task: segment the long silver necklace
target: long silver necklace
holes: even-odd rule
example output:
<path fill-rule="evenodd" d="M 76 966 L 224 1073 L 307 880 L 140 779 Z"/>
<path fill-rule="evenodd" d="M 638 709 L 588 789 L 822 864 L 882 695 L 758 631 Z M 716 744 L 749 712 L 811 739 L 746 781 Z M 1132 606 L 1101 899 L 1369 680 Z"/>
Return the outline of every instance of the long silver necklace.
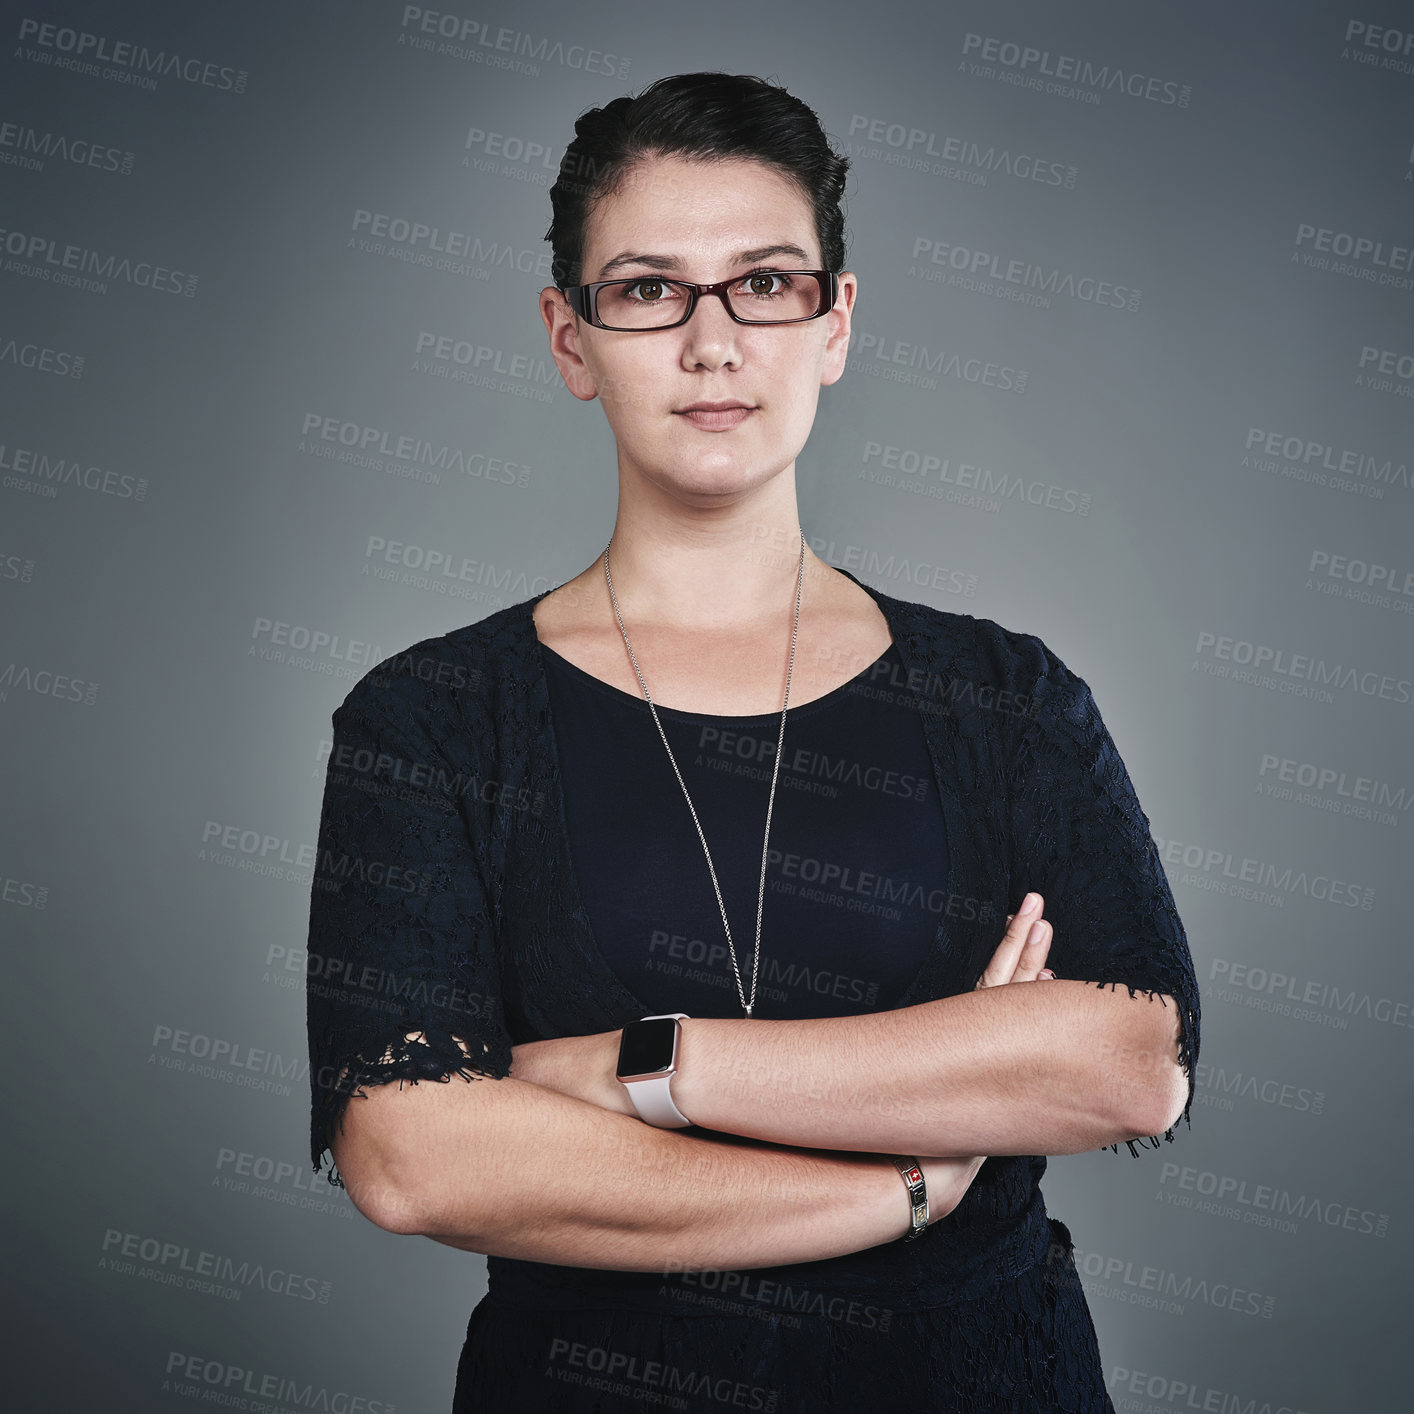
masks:
<path fill-rule="evenodd" d="M 769 797 L 763 846 L 750 1001 L 745 997 L 724 902 L 702 826 L 641 672 L 619 609 L 610 574 L 608 545 L 604 553 L 605 574 L 616 617 L 627 649 L 655 723 L 689 807 L 703 847 L 726 934 L 739 996 L 747 1019 L 752 1016 L 756 996 L 770 825 L 782 750 L 794 656 L 796 648 L 803 582 L 805 542 L 802 530 L 794 618 L 785 692 Z"/>

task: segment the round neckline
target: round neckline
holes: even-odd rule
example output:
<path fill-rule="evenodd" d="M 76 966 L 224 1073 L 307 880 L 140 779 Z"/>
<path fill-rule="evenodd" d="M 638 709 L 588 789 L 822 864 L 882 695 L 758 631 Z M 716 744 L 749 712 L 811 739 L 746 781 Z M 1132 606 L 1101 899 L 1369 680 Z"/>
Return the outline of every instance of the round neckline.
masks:
<path fill-rule="evenodd" d="M 648 703 L 644 697 L 626 691 L 591 674 L 536 638 L 542 652 L 577 678 L 611 698 L 647 711 Z M 746 715 L 690 712 L 653 703 L 655 710 L 666 719 L 690 723 L 711 723 L 728 722 L 741 724 L 762 725 L 779 719 L 780 711 Z M 853 677 L 821 696 L 789 711 L 798 715 L 809 713 L 828 706 L 851 691 L 882 662 L 898 649 L 893 638 L 880 656 Z"/>

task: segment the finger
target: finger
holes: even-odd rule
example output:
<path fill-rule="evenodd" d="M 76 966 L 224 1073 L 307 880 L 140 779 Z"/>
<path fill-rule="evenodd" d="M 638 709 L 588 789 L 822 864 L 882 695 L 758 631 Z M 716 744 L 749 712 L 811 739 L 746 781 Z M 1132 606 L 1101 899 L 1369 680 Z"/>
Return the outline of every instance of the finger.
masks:
<path fill-rule="evenodd" d="M 1045 965 L 1054 929 L 1049 921 L 1041 920 L 1034 923 L 1029 931 L 1011 980 L 1015 982 L 1035 981 Z"/>
<path fill-rule="evenodd" d="M 1028 894 L 1018 912 L 1007 914 L 1007 927 L 976 987 L 1000 987 L 1011 982 L 1026 945 L 1029 930 L 1044 912 L 1045 902 L 1039 894 Z"/>
<path fill-rule="evenodd" d="M 978 989 L 1005 984 L 1011 981 L 1026 942 L 1027 931 L 1033 922 L 1041 916 L 1043 902 L 1038 895 L 1029 895 L 1035 902 L 1035 906 L 1029 910 L 1024 908 L 1012 916 L 1002 939 L 977 984 Z"/>

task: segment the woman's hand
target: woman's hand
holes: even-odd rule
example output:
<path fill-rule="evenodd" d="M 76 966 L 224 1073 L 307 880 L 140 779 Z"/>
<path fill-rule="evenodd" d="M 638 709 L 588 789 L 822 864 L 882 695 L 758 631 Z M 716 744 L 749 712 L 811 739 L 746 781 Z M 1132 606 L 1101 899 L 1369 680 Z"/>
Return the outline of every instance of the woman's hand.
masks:
<path fill-rule="evenodd" d="M 1019 913 L 1008 916 L 1008 927 L 999 945 L 975 986 L 975 991 L 1008 983 L 1052 978 L 1054 974 L 1044 966 L 1053 933 L 1052 925 L 1043 919 L 1044 899 L 1038 894 L 1027 894 Z"/>
<path fill-rule="evenodd" d="M 1051 924 L 1042 918 L 1044 902 L 1040 895 L 1028 894 L 1019 913 L 1008 916 L 1008 926 L 999 945 L 975 986 L 975 991 L 1011 983 L 1051 979 L 1055 974 L 1045 966 L 1053 931 Z M 919 1164 L 923 1171 L 929 1200 L 930 1224 L 954 1210 L 975 1178 L 985 1160 L 985 1155 L 968 1158 L 919 1157 Z"/>

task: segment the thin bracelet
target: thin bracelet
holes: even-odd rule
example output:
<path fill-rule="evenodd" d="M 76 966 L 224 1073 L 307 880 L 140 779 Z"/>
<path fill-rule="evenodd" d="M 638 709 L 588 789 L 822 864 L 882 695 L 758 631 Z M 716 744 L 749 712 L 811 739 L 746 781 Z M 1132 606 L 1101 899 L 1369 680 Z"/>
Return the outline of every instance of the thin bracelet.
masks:
<path fill-rule="evenodd" d="M 911 1228 L 898 1240 L 907 1241 L 915 1240 L 926 1231 L 928 1224 L 928 1201 L 923 1173 L 916 1157 L 889 1155 L 890 1159 L 898 1170 L 909 1191 L 911 1214 Z"/>

